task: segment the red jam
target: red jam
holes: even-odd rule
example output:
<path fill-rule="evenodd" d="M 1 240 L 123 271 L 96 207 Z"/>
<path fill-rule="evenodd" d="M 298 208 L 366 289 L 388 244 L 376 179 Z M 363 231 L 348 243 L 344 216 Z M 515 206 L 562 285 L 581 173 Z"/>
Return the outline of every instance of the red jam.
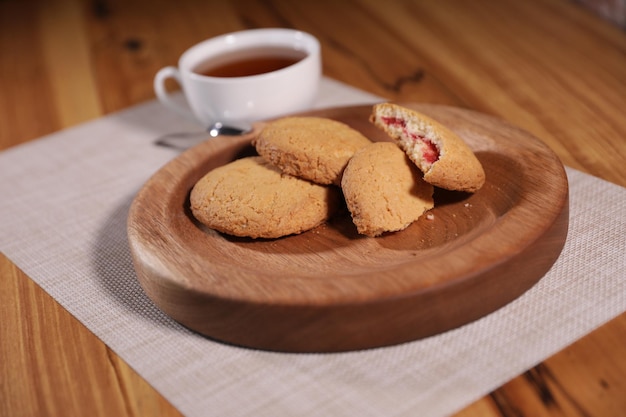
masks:
<path fill-rule="evenodd" d="M 398 117 L 382 117 L 382 121 L 387 125 L 389 126 L 393 126 L 405 128 L 407 122 L 403 119 Z"/>
<path fill-rule="evenodd" d="M 431 141 L 420 135 L 411 134 L 412 139 L 419 142 L 423 145 L 421 148 L 422 153 L 422 157 L 427 163 L 432 164 L 438 160 L 439 156 L 439 151 L 435 144 Z"/>
<path fill-rule="evenodd" d="M 382 121 L 388 126 L 399 127 L 403 129 L 403 133 L 411 137 L 415 141 L 421 143 L 420 149 L 422 153 L 422 157 L 427 164 L 432 164 L 439 159 L 439 150 L 434 143 L 423 136 L 408 132 L 406 128 L 406 120 L 399 117 L 381 117 Z"/>

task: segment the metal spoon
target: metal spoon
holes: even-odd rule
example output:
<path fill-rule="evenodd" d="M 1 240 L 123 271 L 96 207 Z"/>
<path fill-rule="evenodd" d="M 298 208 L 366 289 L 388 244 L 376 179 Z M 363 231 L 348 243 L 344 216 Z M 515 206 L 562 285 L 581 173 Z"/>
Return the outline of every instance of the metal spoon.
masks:
<path fill-rule="evenodd" d="M 225 136 L 236 136 L 246 134 L 252 130 L 252 125 L 230 126 L 223 125 L 221 122 L 216 122 L 207 129 L 206 132 L 177 132 L 164 135 L 156 139 L 154 143 L 159 146 L 183 150 L 190 148 L 206 139 L 207 131 L 210 137 Z"/>
<path fill-rule="evenodd" d="M 216 137 L 220 135 L 232 136 L 236 136 L 244 134 L 249 132 L 252 130 L 252 126 L 248 125 L 236 127 L 237 126 L 224 126 L 221 122 L 217 122 L 207 129 L 211 137 Z"/>

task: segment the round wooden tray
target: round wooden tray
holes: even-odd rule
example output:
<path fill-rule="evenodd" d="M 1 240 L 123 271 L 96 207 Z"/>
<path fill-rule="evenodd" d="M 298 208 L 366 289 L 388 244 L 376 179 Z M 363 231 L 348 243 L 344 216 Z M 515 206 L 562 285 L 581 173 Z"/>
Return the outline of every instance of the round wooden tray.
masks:
<path fill-rule="evenodd" d="M 273 240 L 257 240 L 229 237 L 199 225 L 190 213 L 188 195 L 195 182 L 208 171 L 254 151 L 250 144 L 252 135 L 210 139 L 180 155 L 155 174 L 136 196 L 128 217 L 128 236 L 138 278 L 147 295 L 167 314 L 185 326 L 211 338 L 232 344 L 270 350 L 298 352 L 333 352 L 385 346 L 426 337 L 466 324 L 498 309 L 524 293 L 546 273 L 558 257 L 566 239 L 568 223 L 568 185 L 563 165 L 551 150 L 535 137 L 498 119 L 467 110 L 441 106 L 401 103 L 435 118 L 458 133 L 470 145 L 485 168 L 486 182 L 483 188 L 473 195 L 435 189 L 434 220 L 423 217 L 403 231 L 372 239 L 358 235 L 347 212 L 306 233 Z M 375 141 L 388 139 L 368 121 L 371 105 L 328 109 L 305 114 L 331 118 L 347 123 Z"/>

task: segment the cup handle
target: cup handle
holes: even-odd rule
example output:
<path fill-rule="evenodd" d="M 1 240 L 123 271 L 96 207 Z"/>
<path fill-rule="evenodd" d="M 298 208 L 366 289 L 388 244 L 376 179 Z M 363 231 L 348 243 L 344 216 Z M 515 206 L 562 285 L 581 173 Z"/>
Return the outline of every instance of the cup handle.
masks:
<path fill-rule="evenodd" d="M 183 106 L 173 100 L 165 87 L 165 80 L 169 78 L 175 79 L 182 88 L 182 81 L 178 68 L 172 66 L 168 66 L 159 70 L 155 76 L 153 86 L 157 97 L 162 104 L 186 118 L 197 123 L 197 119 L 193 114 L 190 109 Z"/>

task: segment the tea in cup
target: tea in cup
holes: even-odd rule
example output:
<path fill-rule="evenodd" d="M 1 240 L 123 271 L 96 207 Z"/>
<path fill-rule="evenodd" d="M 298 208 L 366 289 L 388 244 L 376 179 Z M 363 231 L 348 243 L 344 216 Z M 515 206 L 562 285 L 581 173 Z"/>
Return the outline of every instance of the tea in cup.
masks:
<path fill-rule="evenodd" d="M 219 125 L 245 128 L 253 122 L 309 109 L 315 100 L 321 76 L 321 54 L 318 39 L 307 33 L 290 29 L 256 29 L 236 32 L 209 39 L 193 46 L 181 55 L 177 67 L 169 66 L 159 70 L 154 79 L 154 89 L 158 98 L 164 105 L 186 117 L 196 121 L 206 128 Z M 181 87 L 188 107 L 174 100 L 164 86 L 167 78 L 174 78 Z"/>

